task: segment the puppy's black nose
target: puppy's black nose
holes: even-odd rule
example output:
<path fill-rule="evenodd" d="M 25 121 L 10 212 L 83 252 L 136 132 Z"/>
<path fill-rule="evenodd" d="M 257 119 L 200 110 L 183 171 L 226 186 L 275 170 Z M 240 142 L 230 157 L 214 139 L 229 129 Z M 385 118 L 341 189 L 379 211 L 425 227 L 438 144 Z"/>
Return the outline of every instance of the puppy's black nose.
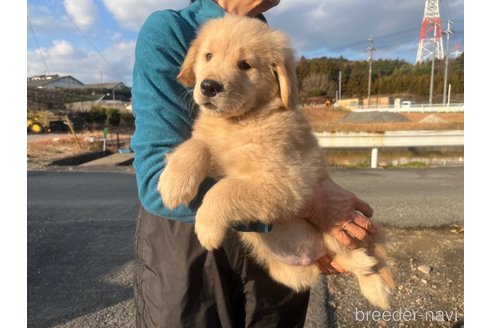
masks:
<path fill-rule="evenodd" d="M 200 84 L 202 94 L 208 97 L 213 97 L 218 93 L 222 91 L 223 91 L 223 85 L 216 81 L 214 80 L 206 79 L 202 81 L 201 86 Z"/>

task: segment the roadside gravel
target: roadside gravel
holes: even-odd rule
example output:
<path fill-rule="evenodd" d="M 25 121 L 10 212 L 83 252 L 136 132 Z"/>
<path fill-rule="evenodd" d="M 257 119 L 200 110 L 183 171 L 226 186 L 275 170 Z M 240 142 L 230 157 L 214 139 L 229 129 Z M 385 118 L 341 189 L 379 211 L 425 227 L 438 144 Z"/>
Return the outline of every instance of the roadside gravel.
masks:
<path fill-rule="evenodd" d="M 328 306 L 333 315 L 329 316 L 328 327 L 445 327 L 461 327 L 464 323 L 464 237 L 463 230 L 459 227 L 438 229 L 407 229 L 391 228 L 387 229 L 388 239 L 389 264 L 393 271 L 396 287 L 393 292 L 392 308 L 386 313 L 371 306 L 359 293 L 355 277 L 343 275 L 327 276 Z M 313 322 L 308 321 L 306 327 L 312 328 L 320 326 Z"/>

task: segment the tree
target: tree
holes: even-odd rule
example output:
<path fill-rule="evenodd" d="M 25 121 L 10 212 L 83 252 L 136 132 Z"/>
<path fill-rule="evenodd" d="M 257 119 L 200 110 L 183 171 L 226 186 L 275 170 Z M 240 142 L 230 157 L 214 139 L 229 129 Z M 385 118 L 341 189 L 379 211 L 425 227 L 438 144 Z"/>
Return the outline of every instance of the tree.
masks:
<path fill-rule="evenodd" d="M 120 125 L 121 117 L 119 110 L 115 109 L 110 109 L 109 112 L 108 123 L 115 127 L 119 126 Z"/>
<path fill-rule="evenodd" d="M 101 125 L 105 123 L 107 118 L 107 114 L 106 113 L 105 108 L 101 107 L 93 107 L 89 112 L 92 118 L 92 120 L 93 122 Z"/>

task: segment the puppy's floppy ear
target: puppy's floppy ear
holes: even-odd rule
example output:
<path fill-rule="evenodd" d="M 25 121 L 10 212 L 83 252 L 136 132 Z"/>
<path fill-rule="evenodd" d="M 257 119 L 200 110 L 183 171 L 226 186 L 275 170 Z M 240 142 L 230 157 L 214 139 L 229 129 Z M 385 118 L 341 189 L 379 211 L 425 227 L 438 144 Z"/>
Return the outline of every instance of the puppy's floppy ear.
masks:
<path fill-rule="evenodd" d="M 295 109 L 296 100 L 297 96 L 297 80 L 295 68 L 295 61 L 293 52 L 291 48 L 286 48 L 282 50 L 282 54 L 275 64 L 273 64 L 273 68 L 276 73 L 278 79 L 280 90 L 280 96 L 284 105 L 288 109 Z"/>
<path fill-rule="evenodd" d="M 177 77 L 180 82 L 185 86 L 189 87 L 194 86 L 196 80 L 194 70 L 195 63 L 197 59 L 199 47 L 200 47 L 199 42 L 197 39 L 191 43 L 191 45 L 184 60 L 179 73 Z"/>

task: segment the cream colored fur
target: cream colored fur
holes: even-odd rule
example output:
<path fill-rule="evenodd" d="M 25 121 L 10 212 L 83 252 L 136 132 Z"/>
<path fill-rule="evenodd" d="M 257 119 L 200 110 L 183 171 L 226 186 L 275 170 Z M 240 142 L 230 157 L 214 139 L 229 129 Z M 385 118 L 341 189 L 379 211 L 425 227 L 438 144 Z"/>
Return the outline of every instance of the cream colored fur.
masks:
<path fill-rule="evenodd" d="M 390 302 L 391 275 L 384 263 L 384 246 L 376 247 L 378 240 L 364 248 L 349 251 L 331 235 L 324 235 L 313 224 L 295 217 L 313 197 L 313 187 L 328 177 L 328 171 L 323 154 L 305 116 L 294 107 L 297 90 L 294 59 L 288 37 L 256 19 L 227 16 L 205 24 L 192 44 L 178 77 L 183 84 L 194 87 L 194 98 L 201 111 L 195 122 L 191 138 L 180 145 L 166 157 L 167 165 L 160 178 L 158 187 L 165 205 L 170 208 L 189 203 L 197 194 L 200 183 L 208 176 L 219 180 L 206 194 L 196 216 L 195 230 L 201 244 L 209 251 L 218 248 L 222 243 L 226 230 L 235 224 L 257 221 L 273 223 L 281 219 L 283 223 L 275 223 L 270 233 L 240 233 L 241 237 L 253 257 L 266 268 L 274 279 L 297 291 L 308 289 L 315 284 L 321 272 L 316 265 L 290 265 L 281 260 L 292 253 L 300 264 L 312 263 L 312 258 L 303 257 L 307 248 L 322 249 L 320 256 L 328 252 L 345 268 L 357 276 L 364 296 L 373 304 L 388 309 Z M 205 95 L 200 88 L 203 80 L 217 81 L 224 88 L 213 95 Z"/>

